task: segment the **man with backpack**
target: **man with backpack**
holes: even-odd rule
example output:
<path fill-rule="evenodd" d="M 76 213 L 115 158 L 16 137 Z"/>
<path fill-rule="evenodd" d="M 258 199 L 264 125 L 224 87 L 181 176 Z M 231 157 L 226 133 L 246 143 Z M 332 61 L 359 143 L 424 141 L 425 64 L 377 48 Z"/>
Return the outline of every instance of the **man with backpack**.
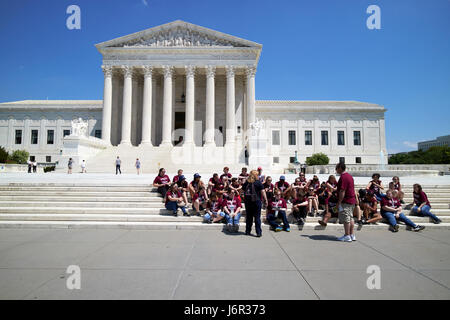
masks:
<path fill-rule="evenodd" d="M 259 181 L 258 176 L 258 171 L 252 170 L 247 180 L 243 185 L 243 189 L 245 194 L 244 201 L 245 201 L 246 217 L 246 230 L 245 234 L 250 235 L 253 223 L 253 220 L 255 220 L 255 228 L 257 237 L 262 237 L 261 220 L 261 216 L 262 198 L 267 207 L 267 197 L 264 188 L 263 184 Z"/>

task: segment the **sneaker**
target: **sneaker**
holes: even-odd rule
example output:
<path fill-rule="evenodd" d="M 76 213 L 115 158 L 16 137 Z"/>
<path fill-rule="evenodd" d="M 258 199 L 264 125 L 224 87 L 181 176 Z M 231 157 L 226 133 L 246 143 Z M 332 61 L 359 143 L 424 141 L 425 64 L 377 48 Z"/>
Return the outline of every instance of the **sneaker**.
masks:
<path fill-rule="evenodd" d="M 305 219 L 304 218 L 300 218 L 298 222 L 299 225 L 304 225 L 305 223 Z"/>
<path fill-rule="evenodd" d="M 173 216 L 177 217 L 178 216 L 177 212 L 173 212 Z"/>
<path fill-rule="evenodd" d="M 258 238 L 263 236 L 261 235 L 263 234 L 257 234 L 256 237 L 258 237 Z"/>
<path fill-rule="evenodd" d="M 227 231 L 232 232 L 233 225 L 231 224 L 227 224 Z"/>
<path fill-rule="evenodd" d="M 277 229 L 276 227 L 274 231 L 276 232 L 279 232 L 283 230 L 281 227 L 277 227 Z"/>
<path fill-rule="evenodd" d="M 357 223 L 360 227 L 361 226 L 364 224 L 362 220 L 358 220 Z"/>
<path fill-rule="evenodd" d="M 337 238 L 337 241 L 346 242 L 352 242 L 352 240 L 350 236 L 349 235 L 345 235 L 339 238 Z"/>
<path fill-rule="evenodd" d="M 290 232 L 290 228 L 287 228 L 283 230 L 287 231 L 285 232 Z"/>
<path fill-rule="evenodd" d="M 417 232 L 422 230 L 425 229 L 425 226 L 423 226 L 417 225 L 414 229 L 413 227 L 413 231 Z"/>
<path fill-rule="evenodd" d="M 233 232 L 238 232 L 239 230 L 239 224 L 237 224 L 233 226 Z"/>
<path fill-rule="evenodd" d="M 251 233 L 246 231 L 245 234 L 245 235 L 250 236 L 251 234 Z"/>
<path fill-rule="evenodd" d="M 440 224 L 442 222 L 439 218 L 436 220 L 434 220 L 434 224 Z"/>
<path fill-rule="evenodd" d="M 183 216 L 190 217 L 190 214 L 186 213 L 183 213 Z"/>
<path fill-rule="evenodd" d="M 397 223 L 396 225 L 392 227 L 393 232 L 398 232 L 399 230 L 399 226 Z"/>
<path fill-rule="evenodd" d="M 353 233 L 352 235 L 350 235 L 352 241 L 356 241 L 356 237 Z"/>

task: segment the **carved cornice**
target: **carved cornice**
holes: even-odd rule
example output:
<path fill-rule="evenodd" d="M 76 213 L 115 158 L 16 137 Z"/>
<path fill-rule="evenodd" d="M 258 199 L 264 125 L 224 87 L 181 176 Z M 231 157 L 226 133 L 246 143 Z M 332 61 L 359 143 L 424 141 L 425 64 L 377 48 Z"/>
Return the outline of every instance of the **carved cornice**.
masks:
<path fill-rule="evenodd" d="M 113 70 L 112 66 L 102 65 L 102 67 L 101 67 L 105 77 L 111 77 L 113 72 Z"/>

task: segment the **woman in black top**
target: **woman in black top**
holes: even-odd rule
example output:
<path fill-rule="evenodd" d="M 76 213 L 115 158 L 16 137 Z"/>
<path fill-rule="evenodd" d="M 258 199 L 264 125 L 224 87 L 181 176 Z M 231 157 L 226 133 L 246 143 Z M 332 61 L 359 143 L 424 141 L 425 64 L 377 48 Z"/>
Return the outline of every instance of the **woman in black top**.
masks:
<path fill-rule="evenodd" d="M 255 221 L 255 228 L 257 237 L 262 237 L 261 220 L 261 211 L 262 203 L 261 199 L 263 199 L 265 205 L 267 206 L 267 197 L 264 188 L 263 184 L 259 181 L 258 176 L 258 171 L 252 170 L 247 180 L 243 185 L 243 189 L 245 194 L 246 223 L 246 235 L 250 235 L 253 223 L 253 218 Z"/>

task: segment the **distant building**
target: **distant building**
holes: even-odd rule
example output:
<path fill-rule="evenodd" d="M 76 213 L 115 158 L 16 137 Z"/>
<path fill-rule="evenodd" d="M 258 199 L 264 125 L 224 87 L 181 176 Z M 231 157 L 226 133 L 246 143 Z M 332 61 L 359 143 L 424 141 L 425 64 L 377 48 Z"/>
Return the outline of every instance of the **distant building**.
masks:
<path fill-rule="evenodd" d="M 445 135 L 447 136 L 442 136 L 438 137 L 434 140 L 419 142 L 418 143 L 418 150 L 426 151 L 427 150 L 432 147 L 437 146 L 450 146 L 450 135 Z"/>

